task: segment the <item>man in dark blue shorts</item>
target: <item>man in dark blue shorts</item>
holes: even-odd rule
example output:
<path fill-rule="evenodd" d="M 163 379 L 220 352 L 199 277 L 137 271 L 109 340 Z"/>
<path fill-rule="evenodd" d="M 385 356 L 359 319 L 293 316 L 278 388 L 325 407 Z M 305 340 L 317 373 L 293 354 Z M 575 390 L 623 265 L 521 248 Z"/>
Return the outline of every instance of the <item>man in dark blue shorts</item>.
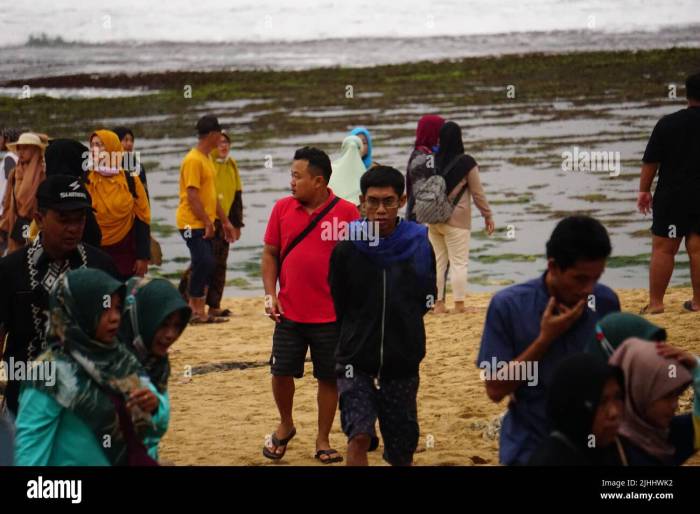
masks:
<path fill-rule="evenodd" d="M 379 166 L 366 172 L 361 179 L 361 200 L 368 218 L 351 224 L 348 241 L 339 242 L 331 256 L 329 280 L 339 326 L 339 339 L 336 355 L 336 366 L 342 429 L 348 438 L 347 465 L 368 465 L 367 452 L 378 447 L 375 425 L 378 418 L 384 443 L 384 459 L 392 465 L 411 465 L 419 436 L 416 401 L 419 382 L 419 365 L 425 354 L 425 333 L 423 317 L 434 303 L 436 292 L 435 258 L 424 226 L 398 218 L 398 211 L 406 202 L 403 175 L 394 168 Z"/>
<path fill-rule="evenodd" d="M 645 214 L 653 210 L 652 237 L 652 253 L 650 261 L 649 302 L 641 313 L 655 314 L 664 312 L 664 296 L 673 272 L 675 258 L 683 238 L 690 261 L 693 298 L 684 303 L 684 308 L 689 311 L 700 311 L 700 72 L 687 78 L 686 83 L 687 108 L 663 117 L 656 125 L 648 142 L 643 158 L 638 199 L 638 209 Z M 659 177 L 652 203 L 651 185 L 658 170 Z"/>

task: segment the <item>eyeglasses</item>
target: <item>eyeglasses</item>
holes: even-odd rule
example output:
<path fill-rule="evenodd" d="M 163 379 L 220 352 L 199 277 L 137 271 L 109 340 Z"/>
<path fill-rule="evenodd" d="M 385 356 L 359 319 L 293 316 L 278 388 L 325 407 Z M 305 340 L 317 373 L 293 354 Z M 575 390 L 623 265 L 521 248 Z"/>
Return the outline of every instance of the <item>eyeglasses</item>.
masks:
<path fill-rule="evenodd" d="M 367 208 L 374 209 L 378 209 L 381 203 L 385 209 L 393 209 L 399 207 L 399 200 L 396 196 L 389 197 L 380 199 L 372 197 L 368 197 L 366 200 L 366 204 Z"/>

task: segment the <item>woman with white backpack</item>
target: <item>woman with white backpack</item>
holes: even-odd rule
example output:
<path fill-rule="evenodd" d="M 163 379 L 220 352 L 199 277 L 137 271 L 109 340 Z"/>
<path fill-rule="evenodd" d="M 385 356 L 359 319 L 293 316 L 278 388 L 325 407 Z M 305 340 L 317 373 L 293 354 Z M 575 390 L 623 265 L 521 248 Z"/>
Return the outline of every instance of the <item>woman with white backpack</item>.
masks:
<path fill-rule="evenodd" d="M 461 129 L 456 123 L 448 121 L 440 129 L 439 148 L 434 157 L 434 172 L 427 178 L 414 185 L 415 203 L 414 211 L 418 222 L 427 223 L 429 227 L 429 238 L 436 256 L 438 298 L 433 310 L 434 313 L 445 313 L 446 280 L 448 269 L 455 303 L 454 313 L 466 312 L 464 301 L 466 292 L 470 234 L 471 228 L 471 197 L 485 220 L 487 234 L 491 235 L 495 229 L 492 213 L 483 190 L 479 176 L 478 166 L 474 158 L 464 152 Z"/>

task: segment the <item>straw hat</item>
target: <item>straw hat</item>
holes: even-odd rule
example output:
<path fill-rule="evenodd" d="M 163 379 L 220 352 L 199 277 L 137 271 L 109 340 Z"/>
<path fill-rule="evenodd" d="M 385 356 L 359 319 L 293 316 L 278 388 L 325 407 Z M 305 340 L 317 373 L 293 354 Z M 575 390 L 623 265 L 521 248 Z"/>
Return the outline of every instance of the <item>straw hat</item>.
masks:
<path fill-rule="evenodd" d="M 16 142 L 6 144 L 7 147 L 11 152 L 16 153 L 17 145 L 31 145 L 40 147 L 42 151 L 45 150 L 48 145 L 42 141 L 39 135 L 34 133 L 28 132 L 21 134 Z"/>

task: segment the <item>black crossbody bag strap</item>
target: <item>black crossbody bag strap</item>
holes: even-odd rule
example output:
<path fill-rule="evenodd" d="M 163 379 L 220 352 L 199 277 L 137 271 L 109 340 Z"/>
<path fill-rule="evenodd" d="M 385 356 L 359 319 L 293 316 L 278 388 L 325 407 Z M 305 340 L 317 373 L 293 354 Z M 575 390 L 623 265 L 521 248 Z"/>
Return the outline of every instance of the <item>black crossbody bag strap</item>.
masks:
<path fill-rule="evenodd" d="M 302 232 L 290 243 L 283 254 L 281 254 L 279 260 L 278 273 L 281 273 L 282 263 L 283 261 L 296 246 L 312 231 L 322 218 L 324 218 L 336 204 L 340 201 L 340 197 L 335 197 L 316 217 L 312 219 Z"/>

